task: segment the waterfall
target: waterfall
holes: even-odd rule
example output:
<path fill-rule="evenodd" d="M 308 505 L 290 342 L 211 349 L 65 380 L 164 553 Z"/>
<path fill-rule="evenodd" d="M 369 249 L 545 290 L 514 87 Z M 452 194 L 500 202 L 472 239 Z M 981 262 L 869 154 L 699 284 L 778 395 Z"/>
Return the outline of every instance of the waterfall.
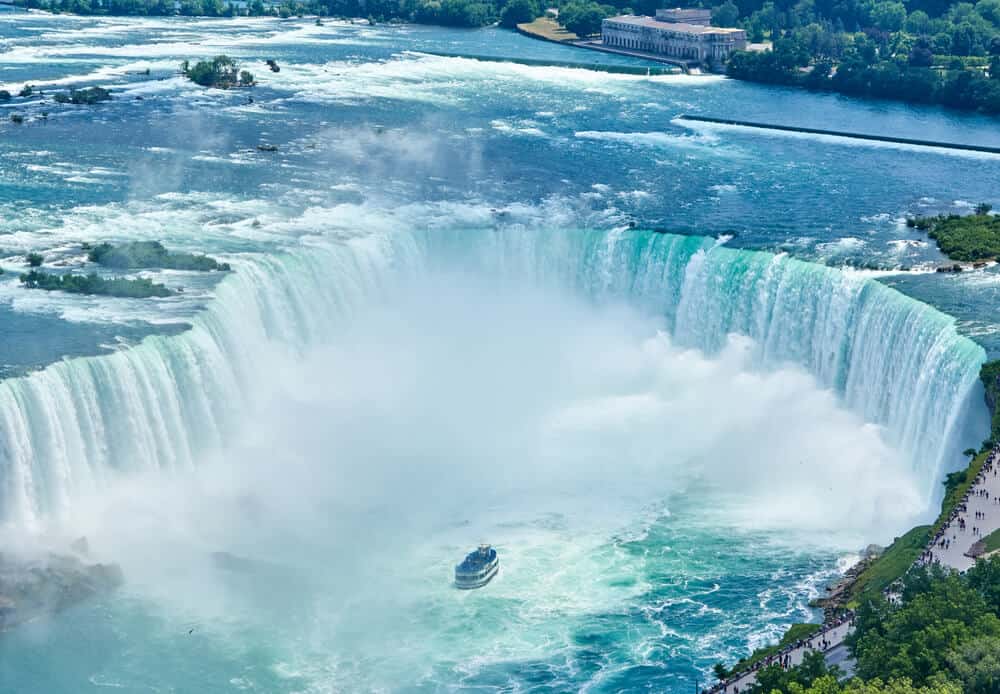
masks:
<path fill-rule="evenodd" d="M 884 428 L 886 440 L 907 455 L 932 496 L 977 381 L 984 350 L 957 333 L 952 318 L 871 279 L 779 255 L 732 249 L 706 238 L 633 231 L 531 231 L 514 228 L 494 231 L 435 231 L 359 236 L 347 240 L 316 242 L 286 254 L 245 258 L 219 286 L 212 302 L 183 335 L 149 337 L 137 346 L 104 356 L 66 359 L 34 374 L 0 382 L 0 521 L 27 527 L 68 512 L 76 495 L 99 489 L 115 476 L 145 469 L 190 469 L 204 452 L 223 445 L 254 395 L 254 382 L 274 354 L 290 355 L 329 339 L 334 329 L 373 301 L 388 300 L 399 277 L 418 277 L 432 268 L 460 267 L 486 273 L 502 285 L 527 281 L 560 284 L 596 300 L 620 298 L 662 315 L 676 342 L 712 353 L 734 332 L 753 337 L 761 369 L 792 362 L 810 371 L 822 386 L 835 390 L 849 409 Z"/>

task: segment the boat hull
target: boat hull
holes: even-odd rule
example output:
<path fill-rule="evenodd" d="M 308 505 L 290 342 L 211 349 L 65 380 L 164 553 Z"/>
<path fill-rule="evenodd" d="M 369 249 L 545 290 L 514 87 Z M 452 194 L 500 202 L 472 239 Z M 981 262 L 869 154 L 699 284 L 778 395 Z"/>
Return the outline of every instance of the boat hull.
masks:
<path fill-rule="evenodd" d="M 480 588 L 488 584 L 495 576 L 499 570 L 499 561 L 487 571 L 486 575 L 481 578 L 474 581 L 459 581 L 457 578 L 455 582 L 455 587 L 462 590 L 470 590 Z"/>

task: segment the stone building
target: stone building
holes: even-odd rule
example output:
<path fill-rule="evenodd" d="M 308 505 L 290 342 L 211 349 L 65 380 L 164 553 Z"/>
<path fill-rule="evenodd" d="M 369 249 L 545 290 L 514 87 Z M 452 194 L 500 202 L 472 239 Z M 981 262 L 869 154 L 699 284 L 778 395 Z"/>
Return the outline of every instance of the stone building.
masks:
<path fill-rule="evenodd" d="M 657 17 L 626 15 L 605 19 L 602 24 L 602 44 L 608 47 L 647 52 L 714 67 L 721 66 L 733 51 L 747 49 L 747 35 L 744 29 L 715 27 L 710 26 L 710 10 L 669 9 L 657 11 Z"/>

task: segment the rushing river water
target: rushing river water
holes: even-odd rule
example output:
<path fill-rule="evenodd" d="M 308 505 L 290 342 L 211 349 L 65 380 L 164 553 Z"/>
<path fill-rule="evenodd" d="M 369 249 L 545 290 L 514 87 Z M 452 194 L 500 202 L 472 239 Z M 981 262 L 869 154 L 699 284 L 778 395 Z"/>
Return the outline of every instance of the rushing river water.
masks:
<path fill-rule="evenodd" d="M 627 61 L 525 39 L 511 32 L 286 20 L 100 19 L 0 14 L 0 87 L 16 93 L 28 83 L 45 95 L 0 105 L 0 511 L 6 544 L 22 548 L 86 534 L 96 555 L 122 563 L 128 582 L 120 592 L 0 637 L 0 690 L 20 692 L 147 691 L 691 691 L 717 660 L 731 661 L 816 613 L 806 605 L 867 542 L 883 542 L 933 512 L 943 474 L 985 433 L 977 367 L 1000 347 L 996 270 L 944 276 L 929 270 L 943 259 L 923 233 L 904 226 L 906 214 L 959 211 L 997 199 L 1000 156 L 693 125 L 677 118 L 690 113 L 945 141 L 1000 145 L 996 122 L 978 116 L 755 86 L 712 76 L 644 76 L 434 56 L 421 51 L 617 64 Z M 49 270 L 84 266 L 84 243 L 139 239 L 210 254 L 233 264 L 234 273 L 144 272 L 184 293 L 156 301 L 97 298 L 25 290 L 17 280 L 27 252 L 42 252 Z M 177 75 L 179 62 L 225 53 L 241 60 L 260 82 L 253 90 L 205 91 Z M 449 587 L 453 563 L 483 539 L 499 546 L 502 574 L 484 590 L 462 593 Z M 113 88 L 114 101 L 89 107 L 55 105 L 53 91 L 95 85 Z"/>

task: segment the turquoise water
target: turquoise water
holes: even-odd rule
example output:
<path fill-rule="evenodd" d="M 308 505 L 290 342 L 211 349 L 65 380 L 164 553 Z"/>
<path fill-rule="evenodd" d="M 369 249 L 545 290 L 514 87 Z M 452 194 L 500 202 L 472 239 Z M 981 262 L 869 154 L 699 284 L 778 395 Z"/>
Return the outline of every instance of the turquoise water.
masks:
<path fill-rule="evenodd" d="M 98 557 L 122 562 L 128 581 L 122 591 L 0 638 L 0 690 L 21 692 L 140 691 L 691 691 L 717 660 L 733 660 L 815 614 L 806 604 L 866 543 L 883 542 L 932 512 L 942 476 L 985 431 L 975 374 L 986 355 L 999 353 L 993 269 L 949 277 L 928 271 L 942 256 L 904 217 L 997 201 L 997 157 L 684 125 L 677 116 L 694 113 L 941 140 L 1000 145 L 995 122 L 978 116 L 741 84 L 712 76 L 645 77 L 428 56 L 423 51 L 623 63 L 499 31 L 274 20 L 101 19 L 10 14 L 0 24 L 0 89 L 111 86 L 116 100 L 90 109 L 19 98 L 0 107 L 0 363 L 0 516 L 8 545 L 48 546 L 86 533 Z M 82 266 L 84 242 L 149 238 L 230 261 L 237 270 L 225 279 L 175 271 L 147 274 L 185 292 L 165 300 L 136 301 L 31 293 L 17 285 L 26 252 L 43 252 L 49 269 Z M 262 83 L 251 93 L 201 91 L 175 74 L 180 61 L 224 53 L 241 58 Z M 465 595 L 449 588 L 452 564 L 483 539 L 498 544 L 503 569 L 489 588 Z M 236 573 L 211 562 L 216 550 L 256 560 Z M 629 222 L 678 234 L 628 230 Z"/>

